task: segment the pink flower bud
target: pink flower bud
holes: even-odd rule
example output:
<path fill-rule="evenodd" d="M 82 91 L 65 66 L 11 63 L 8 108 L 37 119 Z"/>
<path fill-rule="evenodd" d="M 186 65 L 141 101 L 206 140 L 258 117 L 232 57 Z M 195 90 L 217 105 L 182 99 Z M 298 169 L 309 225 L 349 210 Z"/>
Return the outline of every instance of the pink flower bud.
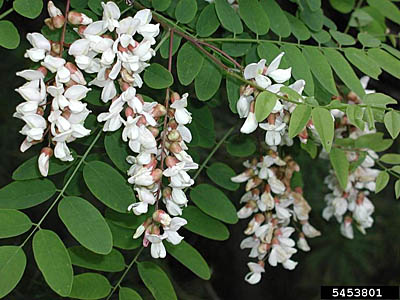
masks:
<path fill-rule="evenodd" d="M 167 136 L 169 140 L 173 142 L 181 140 L 181 136 L 178 130 L 174 129 L 175 130 L 171 130 L 168 134 L 168 136 Z"/>
<path fill-rule="evenodd" d="M 179 160 L 176 158 L 172 156 L 167 156 L 165 160 L 166 164 L 168 168 L 172 168 L 174 166 L 178 163 L 179 163 Z"/>
<path fill-rule="evenodd" d="M 175 142 L 171 143 L 171 144 L 169 148 L 170 151 L 174 153 L 179 153 L 183 150 L 182 149 L 178 142 Z"/>
<path fill-rule="evenodd" d="M 50 147 L 46 147 L 42 149 L 38 159 L 38 164 L 39 170 L 42 176 L 47 177 L 49 169 L 49 160 L 52 155 L 53 155 L 53 151 Z"/>
<path fill-rule="evenodd" d="M 166 187 L 165 189 L 164 187 L 162 194 L 164 198 L 171 198 L 172 194 L 172 189 L 170 187 Z"/>
<path fill-rule="evenodd" d="M 46 18 L 44 21 L 45 25 L 49 27 L 50 30 L 55 30 L 55 27 L 54 26 L 51 18 Z"/>
<path fill-rule="evenodd" d="M 74 11 L 70 11 L 68 15 L 68 20 L 71 24 L 76 25 L 87 25 L 91 23 L 92 23 L 93 20 L 87 16 L 85 14 Z"/>
<path fill-rule="evenodd" d="M 153 217 L 152 215 L 154 221 L 160 223 L 165 226 L 167 226 L 170 224 L 171 220 L 171 218 L 165 211 L 161 210 L 157 210 L 153 213 Z"/>
<path fill-rule="evenodd" d="M 52 18 L 52 22 L 54 27 L 57 29 L 62 28 L 64 26 L 65 20 L 64 16 L 62 15 L 58 16 L 56 16 Z"/>
<path fill-rule="evenodd" d="M 171 102 L 174 103 L 176 101 L 181 99 L 181 97 L 177 92 L 173 92 L 171 96 Z"/>
<path fill-rule="evenodd" d="M 132 108 L 128 106 L 125 110 L 125 115 L 126 117 L 133 116 L 135 114 Z"/>
<path fill-rule="evenodd" d="M 166 115 L 167 112 L 165 106 L 161 104 L 158 104 L 153 108 L 152 113 L 151 113 L 154 118 L 158 118 Z"/>
<path fill-rule="evenodd" d="M 150 130 L 150 131 L 154 137 L 157 137 L 158 136 L 160 131 L 159 130 L 158 128 L 152 126 L 148 126 L 147 129 Z"/>
<path fill-rule="evenodd" d="M 151 174 L 152 177 L 155 182 L 159 181 L 162 177 L 162 170 L 160 169 L 154 169 Z"/>
<path fill-rule="evenodd" d="M 134 78 L 129 72 L 129 71 L 124 68 L 123 68 L 120 73 L 123 80 L 128 83 L 130 84 L 134 83 L 135 79 Z"/>
<path fill-rule="evenodd" d="M 69 70 L 71 75 L 71 79 L 77 83 L 82 85 L 86 85 L 86 81 L 84 77 L 82 72 L 77 68 L 77 66 L 70 62 L 65 63 L 65 67 Z"/>

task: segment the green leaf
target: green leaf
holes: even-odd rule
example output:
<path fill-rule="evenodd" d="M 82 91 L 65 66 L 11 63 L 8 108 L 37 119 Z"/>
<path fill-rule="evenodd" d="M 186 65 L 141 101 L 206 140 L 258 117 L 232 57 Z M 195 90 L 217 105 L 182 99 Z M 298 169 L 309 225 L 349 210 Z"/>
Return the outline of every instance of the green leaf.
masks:
<path fill-rule="evenodd" d="M 35 179 L 43 177 L 40 172 L 38 166 L 38 159 L 39 155 L 36 155 L 23 163 L 14 171 L 12 175 L 12 179 L 17 180 L 24 180 Z M 50 159 L 48 176 L 54 175 L 62 172 L 66 170 L 72 166 L 75 162 L 63 162 L 53 156 Z M 76 157 L 75 153 L 72 154 Z"/>
<path fill-rule="evenodd" d="M 332 148 L 329 157 L 332 165 L 337 177 L 341 187 L 345 191 L 348 183 L 349 167 L 349 162 L 344 151 L 340 149 L 336 148 Z"/>
<path fill-rule="evenodd" d="M 199 100 L 204 101 L 211 99 L 214 95 L 219 89 L 222 79 L 222 75 L 220 69 L 212 62 L 208 59 L 205 59 L 201 69 L 199 73 L 195 79 L 195 88 L 196 94 Z"/>
<path fill-rule="evenodd" d="M 353 9 L 355 4 L 355 0 L 330 0 L 330 3 L 333 8 L 340 12 L 345 14 L 350 13 Z"/>
<path fill-rule="evenodd" d="M 161 45 L 160 50 L 161 57 L 165 59 L 168 59 L 169 55 L 169 50 L 170 38 L 168 37 L 166 41 Z M 173 36 L 172 55 L 176 55 L 174 54 L 178 51 L 182 38 L 182 37 L 177 34 L 174 34 Z"/>
<path fill-rule="evenodd" d="M 325 57 L 318 48 L 312 47 L 304 47 L 302 52 L 310 66 L 311 70 L 314 75 L 325 89 L 330 93 L 334 95 L 338 94 L 330 65 Z"/>
<path fill-rule="evenodd" d="M 259 44 L 257 48 L 257 52 L 260 58 L 266 59 L 267 64 L 270 64 L 282 51 L 275 44 L 266 42 L 263 42 Z M 285 68 L 289 67 L 288 62 L 287 64 L 285 54 L 282 58 L 280 66 L 281 68 Z"/>
<path fill-rule="evenodd" d="M 354 147 L 357 148 L 365 148 L 370 149 L 374 151 L 379 152 L 383 151 L 387 149 L 393 144 L 393 140 L 389 139 L 383 139 L 383 133 L 379 132 L 378 133 L 366 134 L 362 136 L 359 137 L 355 142 Z"/>
<path fill-rule="evenodd" d="M 318 107 L 312 110 L 312 117 L 313 123 L 320 137 L 323 146 L 325 150 L 329 153 L 331 149 L 334 135 L 334 121 L 332 116 L 328 110 L 324 108 Z"/>
<path fill-rule="evenodd" d="M 284 12 L 280 7 L 278 3 L 274 0 L 261 0 L 261 4 L 270 21 L 270 26 L 272 31 L 279 36 L 284 38 L 290 36 L 291 32 L 291 25 L 288 20 Z"/>
<path fill-rule="evenodd" d="M 262 35 L 266 34 L 269 30 L 270 23 L 268 16 L 260 4 L 258 0 L 239 0 L 239 12 L 240 16 L 245 23 L 249 29 L 258 35 Z"/>
<path fill-rule="evenodd" d="M 119 300 L 142 300 L 142 298 L 137 292 L 132 289 L 124 287 L 121 287 L 119 291 Z"/>
<path fill-rule="evenodd" d="M 206 262 L 202 256 L 196 249 L 183 240 L 178 245 L 174 245 L 170 243 L 165 243 L 165 245 L 167 252 L 180 262 L 195 274 L 201 278 L 205 280 L 209 280 L 211 276 L 210 269 Z"/>
<path fill-rule="evenodd" d="M 123 271 L 125 267 L 125 263 L 123 255 L 117 250 L 113 248 L 110 253 L 106 255 L 102 255 L 94 253 L 88 250 L 81 246 L 75 246 L 68 249 L 69 255 L 71 259 L 73 265 L 85 268 L 99 271 L 110 272 L 118 272 Z"/>
<path fill-rule="evenodd" d="M 354 38 L 350 35 L 334 30 L 330 29 L 329 32 L 332 36 L 340 45 L 345 46 L 354 45 L 356 42 Z"/>
<path fill-rule="evenodd" d="M 389 174 L 385 171 L 381 171 L 378 175 L 376 181 L 376 185 L 375 192 L 376 194 L 383 190 L 386 186 L 388 183 L 390 178 Z"/>
<path fill-rule="evenodd" d="M 384 119 L 384 123 L 386 128 L 393 139 L 396 139 L 400 131 L 400 114 L 396 111 L 390 111 L 386 113 Z"/>
<path fill-rule="evenodd" d="M 321 30 L 323 26 L 323 13 L 322 9 L 317 9 L 316 11 L 312 11 L 308 6 L 309 5 L 305 5 L 303 10 L 300 13 L 300 17 L 308 27 L 312 30 L 317 32 Z"/>
<path fill-rule="evenodd" d="M 210 239 L 221 241 L 225 240 L 229 238 L 229 232 L 227 228 L 224 224 L 217 220 L 205 214 L 199 209 L 194 206 L 190 205 L 184 209 L 182 217 L 186 219 L 188 223 L 185 225 L 185 229 L 207 238 Z"/>
<path fill-rule="evenodd" d="M 95 273 L 85 273 L 74 276 L 73 280 L 73 284 L 71 292 L 69 296 L 70 298 L 83 299 L 100 299 L 104 298 L 109 294 L 111 290 L 111 286 L 107 278 L 102 275 Z"/>
<path fill-rule="evenodd" d="M 294 36 L 300 41 L 308 40 L 311 36 L 310 32 L 306 26 L 301 20 L 287 12 L 285 12 L 285 14 L 291 26 L 291 30 Z"/>
<path fill-rule="evenodd" d="M 32 207 L 40 204 L 51 198 L 56 192 L 56 188 L 54 184 L 50 180 L 44 179 L 34 179 L 36 180 L 17 181 L 11 183 L 4 187 L 0 189 L 0 209 L 23 209 Z"/>
<path fill-rule="evenodd" d="M 200 184 L 190 191 L 190 196 L 191 200 L 204 212 L 209 215 L 224 222 L 231 224 L 235 224 L 238 220 L 235 207 L 222 191 L 208 184 Z"/>
<path fill-rule="evenodd" d="M 86 8 L 88 4 L 88 0 L 71 0 L 70 3 L 71 7 L 74 8 Z"/>
<path fill-rule="evenodd" d="M 314 40 L 317 41 L 318 44 L 324 44 L 329 42 L 330 40 L 331 42 L 331 36 L 328 32 L 324 30 L 321 30 L 317 32 L 312 32 L 311 34 Z"/>
<path fill-rule="evenodd" d="M 380 162 L 381 161 L 385 163 L 392 164 L 400 164 L 400 154 L 388 153 L 390 154 L 385 154 L 380 158 Z"/>
<path fill-rule="evenodd" d="M 21 247 L 17 246 L 1 246 L 0 249 L 0 298 L 2 298 L 12 291 L 21 279 L 25 270 L 26 264 L 26 257 Z"/>
<path fill-rule="evenodd" d="M 385 107 L 389 104 L 397 104 L 397 101 L 391 97 L 387 95 L 380 93 L 369 93 L 371 94 L 366 94 L 363 99 L 363 103 L 376 106 Z"/>
<path fill-rule="evenodd" d="M 177 72 L 179 81 L 185 86 L 190 84 L 199 73 L 203 64 L 204 58 L 202 54 L 189 42 L 186 42 L 181 48 L 178 53 L 177 60 Z"/>
<path fill-rule="evenodd" d="M 252 155 L 256 150 L 256 143 L 253 137 L 246 135 L 239 134 L 229 138 L 226 144 L 226 149 L 229 154 L 233 156 L 240 157 L 246 157 Z"/>
<path fill-rule="evenodd" d="M 21 212 L 16 210 L 7 209 L 5 210 L 0 210 L 0 238 L 6 238 L 10 237 L 17 236 L 24 233 L 30 229 L 32 225 L 32 223 L 28 216 Z"/>
<path fill-rule="evenodd" d="M 368 56 L 374 60 L 381 67 L 387 72 L 393 76 L 399 79 L 400 79 L 400 61 L 394 57 L 390 54 L 380 49 L 374 49 L 376 48 L 368 50 Z"/>
<path fill-rule="evenodd" d="M 178 300 L 176 295 L 173 287 L 166 273 L 156 264 L 152 262 L 147 261 L 137 263 L 138 271 L 140 277 L 155 299 L 156 300 Z"/>
<path fill-rule="evenodd" d="M 227 96 L 230 108 L 233 113 L 237 113 L 237 103 L 240 97 L 240 89 L 241 83 L 238 79 L 228 76 L 226 78 L 226 88 Z"/>
<path fill-rule="evenodd" d="M 28 18 L 33 19 L 37 18 L 40 14 L 42 10 L 43 6 L 43 0 L 15 0 L 13 3 L 13 7 L 16 12 L 23 16 Z"/>
<path fill-rule="evenodd" d="M 363 50 L 358 49 L 354 48 L 344 48 L 344 53 L 347 59 L 356 67 L 362 72 L 367 75 L 375 79 L 378 79 L 378 77 L 381 73 L 382 72 L 379 66 L 375 61 L 365 54 Z"/>
<path fill-rule="evenodd" d="M 225 164 L 220 162 L 216 162 L 211 165 L 211 166 L 207 168 L 207 174 L 210 179 L 215 183 L 220 186 L 228 190 L 233 191 L 237 190 L 240 186 L 238 183 L 231 182 L 231 178 L 235 176 L 236 175 L 233 169 L 229 166 Z"/>
<path fill-rule="evenodd" d="M 304 79 L 306 83 L 305 88 L 305 93 L 311 96 L 314 95 L 314 84 L 313 79 L 310 68 L 306 60 L 301 52 L 297 47 L 293 45 L 286 44 L 282 46 L 282 49 L 285 53 L 285 58 L 288 62 L 292 69 L 292 74 L 295 79 L 298 80 Z"/>
<path fill-rule="evenodd" d="M 215 4 L 211 3 L 202 10 L 197 21 L 196 28 L 196 30 L 197 34 L 201 37 L 206 37 L 210 36 L 217 30 L 220 25 L 220 23 L 215 10 Z"/>
<path fill-rule="evenodd" d="M 346 110 L 346 114 L 350 122 L 361 130 L 363 131 L 365 126 L 365 122 L 363 120 L 363 116 L 364 112 L 362 108 L 357 105 L 348 105 Z"/>
<path fill-rule="evenodd" d="M 396 198 L 397 200 L 400 196 L 400 179 L 398 179 L 395 183 L 395 192 Z"/>
<path fill-rule="evenodd" d="M 73 277 L 73 271 L 70 257 L 69 257 L 68 252 L 62 241 L 55 232 L 48 230 L 39 230 L 34 236 L 32 244 L 33 251 L 36 262 L 46 282 L 53 291 L 63 297 L 69 296 L 72 287 Z"/>
<path fill-rule="evenodd" d="M 137 229 L 145 220 L 148 217 L 147 214 L 143 214 L 139 216 L 137 216 L 131 213 L 120 213 L 115 211 L 108 208 L 107 208 L 105 212 L 105 217 L 110 221 L 119 226 L 131 229 Z"/>
<path fill-rule="evenodd" d="M 141 246 L 141 239 L 133 239 L 134 230 L 119 226 L 108 220 L 107 221 L 108 225 L 112 233 L 113 237 L 113 243 L 115 247 L 120 248 L 126 250 L 130 250 L 138 248 Z"/>
<path fill-rule="evenodd" d="M 86 200 L 79 197 L 70 196 L 63 199 L 58 206 L 58 214 L 72 236 L 84 247 L 96 253 L 105 255 L 111 252 L 113 243 L 111 231 L 100 212 L 91 204 Z"/>
<path fill-rule="evenodd" d="M 122 140 L 122 129 L 115 132 L 108 132 L 105 137 L 104 142 L 105 147 L 107 155 L 119 170 L 125 173 L 129 169 L 130 165 L 125 158 L 131 154 L 127 143 Z"/>
<path fill-rule="evenodd" d="M 365 47 L 378 47 L 381 45 L 381 41 L 367 33 L 359 33 L 357 37 L 361 44 Z"/>
<path fill-rule="evenodd" d="M 368 4 L 372 7 L 377 10 L 384 16 L 390 20 L 398 24 L 400 24 L 400 11 L 397 6 L 390 1 L 388 0 L 367 0 Z"/>
<path fill-rule="evenodd" d="M 171 0 L 152 0 L 152 4 L 155 9 L 159 11 L 163 11 L 167 10 L 170 6 L 171 4 Z"/>
<path fill-rule="evenodd" d="M 155 63 L 153 63 L 147 68 L 146 69 L 144 75 L 144 81 L 148 87 L 155 89 L 164 89 L 172 85 L 174 81 L 172 75 L 166 68 L 159 64 Z"/>
<path fill-rule="evenodd" d="M 222 45 L 222 50 L 232 57 L 240 57 L 247 54 L 250 50 L 253 44 L 245 42 L 240 42 L 240 43 L 232 41 L 233 42 L 224 42 Z M 244 39 L 251 39 L 251 36 L 246 32 L 235 36 L 237 37 L 235 38 Z M 233 38 L 233 36 L 227 36 L 227 38 Z"/>
<path fill-rule="evenodd" d="M 0 46 L 1 46 L 7 49 L 16 49 L 19 45 L 20 41 L 20 37 L 17 29 L 12 22 L 5 20 L 1 20 L 0 23 L 0 33 L 1 31 L 0 38 Z"/>
<path fill-rule="evenodd" d="M 175 16 L 177 21 L 184 24 L 189 23 L 193 20 L 196 14 L 197 10 L 197 4 L 196 0 L 179 0 L 176 7 L 175 12 Z"/>
<path fill-rule="evenodd" d="M 240 18 L 235 11 L 226 0 L 215 0 L 215 7 L 217 15 L 223 27 L 229 31 L 238 34 L 243 32 L 243 26 L 241 21 Z"/>
<path fill-rule="evenodd" d="M 257 97 L 255 101 L 256 101 L 255 110 L 255 115 L 258 122 L 261 122 L 269 116 L 275 106 L 278 99 L 276 95 L 276 94 L 266 91 L 262 91 Z"/>
<path fill-rule="evenodd" d="M 131 188 L 124 177 L 121 175 L 114 169 L 106 163 L 98 161 L 94 161 L 85 165 L 83 173 L 84 179 L 89 189 L 95 197 L 107 206 L 119 212 L 126 212 L 129 205 L 135 202 L 135 196 Z"/>
<path fill-rule="evenodd" d="M 89 8 L 95 13 L 98 15 L 102 15 L 103 11 L 103 9 L 101 3 L 104 0 L 89 0 L 88 3 Z"/>
<path fill-rule="evenodd" d="M 311 107 L 307 105 L 297 105 L 291 116 L 289 126 L 289 138 L 293 138 L 303 131 L 305 127 L 311 116 Z"/>
<path fill-rule="evenodd" d="M 84 98 L 86 102 L 87 102 L 93 105 L 100 106 L 104 106 L 104 102 L 101 100 L 101 96 L 102 90 L 98 88 L 93 88 L 92 86 L 92 90 L 88 92 L 86 97 Z"/>

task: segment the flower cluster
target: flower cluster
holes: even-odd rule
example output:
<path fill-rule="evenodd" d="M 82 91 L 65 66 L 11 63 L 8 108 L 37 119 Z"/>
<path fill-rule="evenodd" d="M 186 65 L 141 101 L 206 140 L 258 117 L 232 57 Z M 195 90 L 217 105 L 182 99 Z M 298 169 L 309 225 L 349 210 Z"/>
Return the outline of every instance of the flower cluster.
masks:
<path fill-rule="evenodd" d="M 83 124 L 90 112 L 81 100 L 85 98 L 90 89 L 86 87 L 86 81 L 82 73 L 77 66 L 61 57 L 61 47 L 60 43 L 49 41 L 41 33 L 28 33 L 27 38 L 33 47 L 26 51 L 25 57 L 42 65 L 36 70 L 24 70 L 16 74 L 29 82 L 15 90 L 26 100 L 17 106 L 14 117 L 24 120 L 25 124 L 20 133 L 26 136 L 20 148 L 23 153 L 33 145 L 42 142 L 48 133 L 48 146 L 42 149 L 38 161 L 39 170 L 43 176 L 48 176 L 49 160 L 52 155 L 63 161 L 72 161 L 73 157 L 67 143 L 86 136 L 90 134 L 90 130 L 86 129 Z M 54 6 L 53 1 L 48 1 L 48 8 L 50 18 L 45 21 L 52 29 L 60 28 L 64 25 L 65 19 L 60 10 Z M 49 71 L 51 75 L 49 80 L 44 81 Z M 48 101 L 48 96 L 53 98 Z"/>
<path fill-rule="evenodd" d="M 68 53 L 75 57 L 75 61 L 79 68 L 90 74 L 96 74 L 96 78 L 89 83 L 89 85 L 94 85 L 102 88 L 101 98 L 105 103 L 115 98 L 118 92 L 114 81 L 117 80 L 121 89 L 125 91 L 130 87 L 141 87 L 143 83 L 140 74 L 148 65 L 148 61 L 155 55 L 155 51 L 151 48 L 156 42 L 155 38 L 159 33 L 159 24 L 150 24 L 152 17 L 151 11 L 148 9 L 139 10 L 133 17 L 129 17 L 119 20 L 121 14 L 119 8 L 115 3 L 110 1 L 105 4 L 102 2 L 103 10 L 103 16 L 102 20 L 90 23 L 88 26 L 82 25 L 78 28 L 78 32 L 82 38 L 75 41 L 71 46 Z"/>
<path fill-rule="evenodd" d="M 146 214 L 149 210 L 149 205 L 157 208 L 152 218 L 145 221 L 135 234 L 134 239 L 145 233 L 143 244 L 146 248 L 151 243 L 151 253 L 154 258 L 165 257 L 165 249 L 162 242 L 165 239 L 174 244 L 179 244 L 183 238 L 176 233 L 179 228 L 187 223 L 185 219 L 177 217 L 171 219 L 170 215 L 175 216 L 182 216 L 182 208 L 186 206 L 188 201 L 184 189 L 194 184 L 187 171 L 197 169 L 198 165 L 194 163 L 190 155 L 186 152 L 187 148 L 186 143 L 190 143 L 192 138 L 190 130 L 185 126 L 191 122 L 191 115 L 186 108 L 188 93 L 181 96 L 174 92 L 170 97 L 172 104 L 168 110 L 162 105 L 155 102 L 144 102 L 142 97 L 136 93 L 135 88 L 130 87 L 111 103 L 110 112 L 99 114 L 98 119 L 107 121 L 104 127 L 104 131 L 115 131 L 123 125 L 122 139 L 127 142 L 131 151 L 137 155 L 127 157 L 127 161 L 132 164 L 127 173 L 129 177 L 128 182 L 133 185 L 138 197 L 139 201 L 130 205 L 127 209 L 137 215 Z M 162 198 L 168 212 L 158 209 L 159 201 Z M 162 182 L 163 176 L 169 179 L 169 186 L 162 189 Z M 120 115 L 123 110 L 125 114 L 125 119 Z M 160 233 L 160 226 L 164 231 Z M 164 169 L 164 161 L 167 168 Z"/>
<path fill-rule="evenodd" d="M 251 272 L 246 275 L 245 280 L 251 284 L 257 284 L 261 278 L 261 273 L 265 272 L 264 263 L 267 259 L 270 266 L 276 266 L 279 262 L 285 269 L 292 270 L 296 267 L 297 263 L 290 258 L 297 252 L 296 243 L 291 237 L 294 232 L 298 230 L 297 248 L 304 251 L 311 251 L 306 239 L 319 236 L 320 232 L 309 223 L 309 215 L 311 208 L 303 196 L 302 187 L 291 188 L 291 182 L 294 172 L 301 171 L 298 165 L 289 155 L 282 160 L 275 151 L 271 150 L 260 160 L 255 159 L 243 163 L 247 170 L 230 179 L 234 182 L 241 183 L 246 182 L 245 193 L 239 201 L 245 205 L 237 212 L 239 219 L 252 218 L 244 232 L 248 237 L 241 242 L 241 249 L 250 248 L 249 257 L 258 259 L 258 263 L 252 262 L 248 263 Z"/>
<path fill-rule="evenodd" d="M 290 120 L 290 115 L 296 107 L 296 104 L 282 100 L 278 100 L 267 119 L 267 122 L 259 124 L 256 119 L 255 112 L 255 102 L 259 92 L 250 85 L 241 87 L 240 97 L 237 103 L 237 110 L 240 118 L 246 119 L 240 130 L 242 133 L 249 134 L 253 132 L 259 127 L 266 131 L 265 141 L 268 146 L 276 148 L 278 146 L 285 145 L 292 146 L 293 140 L 288 137 L 288 124 Z M 280 90 L 291 77 L 291 68 L 285 69 L 278 69 L 284 53 L 283 51 L 273 60 L 269 66 L 266 66 L 266 60 L 262 59 L 257 63 L 252 63 L 246 66 L 244 73 L 244 78 L 253 81 L 258 87 L 282 96 L 285 95 Z M 305 80 L 298 80 L 291 85 L 287 86 L 300 95 L 299 103 L 303 101 L 302 93 L 305 86 Z M 303 135 L 307 133 L 306 129 L 304 132 L 298 135 L 305 142 Z"/>
<path fill-rule="evenodd" d="M 343 236 L 350 239 L 354 238 L 353 223 L 358 228 L 361 233 L 365 234 L 367 228 L 372 227 L 373 223 L 372 215 L 374 211 L 374 205 L 367 197 L 370 192 L 375 192 L 376 180 L 380 170 L 374 169 L 375 161 L 379 156 L 373 151 L 365 149 L 365 152 L 346 151 L 346 156 L 352 167 L 348 179 L 346 188 L 342 189 L 333 170 L 330 170 L 330 174 L 324 180 L 331 192 L 325 196 L 326 206 L 322 214 L 323 218 L 328 221 L 334 216 L 341 225 L 340 230 Z M 343 111 L 336 110 L 332 112 L 337 119 L 335 133 L 336 138 L 345 138 L 356 139 L 366 134 L 374 133 L 375 129 L 371 131 L 366 128 L 362 130 L 351 124 Z M 351 92 L 347 96 L 347 102 L 350 104 L 361 104 L 361 99 Z M 364 76 L 361 80 L 362 86 L 366 89 L 369 78 Z M 366 90 L 366 94 L 375 92 L 370 90 Z M 321 153 L 322 157 L 326 156 L 325 153 Z"/>

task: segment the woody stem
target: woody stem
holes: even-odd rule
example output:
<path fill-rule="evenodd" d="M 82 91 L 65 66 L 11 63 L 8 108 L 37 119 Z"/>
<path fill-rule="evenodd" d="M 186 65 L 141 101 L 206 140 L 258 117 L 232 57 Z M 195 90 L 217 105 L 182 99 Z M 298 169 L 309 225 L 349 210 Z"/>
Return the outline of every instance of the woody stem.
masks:
<path fill-rule="evenodd" d="M 66 31 L 68 19 L 68 15 L 70 7 L 70 0 L 67 0 L 65 12 L 65 18 L 61 37 L 60 44 L 60 51 L 59 56 L 62 57 L 63 53 L 64 44 Z"/>

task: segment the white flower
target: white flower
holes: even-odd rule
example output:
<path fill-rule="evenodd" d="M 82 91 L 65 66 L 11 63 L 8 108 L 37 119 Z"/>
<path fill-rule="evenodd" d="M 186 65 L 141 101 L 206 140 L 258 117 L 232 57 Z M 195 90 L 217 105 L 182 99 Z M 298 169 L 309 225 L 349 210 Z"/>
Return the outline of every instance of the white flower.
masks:
<path fill-rule="evenodd" d="M 321 235 L 321 232 L 316 229 L 307 221 L 302 225 L 302 231 L 306 237 L 311 238 L 313 238 Z"/>
<path fill-rule="evenodd" d="M 52 150 L 51 148 L 43 148 L 40 155 L 39 154 L 38 163 L 38 167 L 40 172 L 42 176 L 47 177 L 49 169 L 49 161 L 53 151 Z"/>
<path fill-rule="evenodd" d="M 260 244 L 260 240 L 259 238 L 255 236 L 251 236 L 244 239 L 242 241 L 240 245 L 240 248 L 243 249 L 250 248 L 251 250 L 249 254 L 249 257 L 257 257 L 259 253 L 258 252 L 258 248 Z"/>
<path fill-rule="evenodd" d="M 73 160 L 73 156 L 72 156 L 70 151 L 65 141 L 58 141 L 56 144 L 54 151 L 54 156 L 62 161 L 71 161 Z M 53 140 L 55 140 L 54 138 Z"/>
<path fill-rule="evenodd" d="M 184 93 L 186 94 L 183 94 L 181 99 L 176 100 L 172 103 L 170 107 L 174 109 L 175 109 L 175 111 L 174 116 L 177 123 L 180 124 L 185 125 L 191 122 L 192 119 L 191 114 L 186 108 L 187 106 L 187 101 L 188 93 Z"/>
<path fill-rule="evenodd" d="M 300 235 L 300 236 L 297 242 L 297 247 L 301 250 L 305 252 L 307 252 L 311 250 L 310 246 L 309 246 L 307 241 L 304 236 L 305 235 Z"/>
<path fill-rule="evenodd" d="M 59 57 L 55 57 L 50 55 L 46 55 L 43 62 L 41 63 L 42 65 L 53 73 L 57 72 L 56 73 L 56 82 L 66 83 L 71 80 L 70 79 L 70 71 L 65 67 L 65 63 L 66 63 L 65 59 Z"/>
<path fill-rule="evenodd" d="M 260 122 L 259 127 L 267 131 L 265 137 L 265 141 L 267 145 L 272 146 L 277 146 L 281 143 L 282 137 L 282 136 L 285 132 L 286 126 L 286 124 L 278 119 L 276 119 L 274 124 L 266 123 L 261 123 Z"/>
<path fill-rule="evenodd" d="M 109 108 L 109 112 L 107 112 L 99 114 L 97 118 L 98 122 L 106 122 L 103 127 L 103 131 L 115 131 L 119 129 L 122 125 L 123 124 L 123 120 L 120 114 L 122 112 L 124 103 L 120 100 L 117 99 L 117 100 L 112 103 L 111 104 Z"/>
<path fill-rule="evenodd" d="M 46 90 L 45 85 L 43 79 L 37 79 L 26 83 L 17 89 L 15 90 L 27 101 L 31 101 L 35 102 L 39 104 L 43 103 L 46 98 Z"/>
<path fill-rule="evenodd" d="M 166 236 L 167 241 L 173 244 L 174 245 L 178 245 L 183 239 L 183 237 L 178 234 L 177 231 L 183 226 L 187 224 L 186 220 L 180 217 L 176 217 L 172 218 L 168 226 L 164 226 L 163 229 L 164 229 L 164 233 Z"/>
<path fill-rule="evenodd" d="M 245 118 L 248 116 L 250 109 L 250 104 L 254 99 L 254 97 L 252 96 L 241 95 L 237 103 L 237 110 L 240 118 Z"/>
<path fill-rule="evenodd" d="M 33 48 L 27 50 L 25 54 L 25 57 L 30 59 L 35 62 L 37 62 L 44 59 L 47 53 L 50 52 L 51 48 L 50 42 L 41 34 L 39 33 L 28 33 L 27 36 L 28 41 L 30 42 L 33 47 Z"/>
<path fill-rule="evenodd" d="M 35 114 L 31 114 L 33 115 L 27 115 L 22 117 L 21 119 L 26 122 L 26 125 L 21 129 L 20 133 L 27 136 L 29 142 L 32 141 L 38 141 L 42 139 L 45 128 L 46 129 L 47 125 L 46 121 L 42 116 Z"/>
<path fill-rule="evenodd" d="M 166 251 L 165 247 L 162 242 L 166 237 L 165 235 L 147 234 L 146 236 L 147 240 L 151 242 L 151 256 L 154 258 L 165 258 L 166 256 Z"/>
<path fill-rule="evenodd" d="M 246 119 L 240 130 L 242 133 L 249 134 L 253 132 L 257 129 L 258 123 L 255 116 L 254 112 L 250 111 L 248 114 Z"/>
<path fill-rule="evenodd" d="M 250 270 L 250 271 L 245 277 L 245 279 L 248 283 L 253 284 L 257 284 L 261 279 L 261 273 L 264 273 L 265 271 L 264 267 L 261 265 L 256 263 L 250 262 L 247 264 Z"/>
<path fill-rule="evenodd" d="M 110 32 L 114 31 L 114 29 L 119 27 L 119 23 L 118 21 L 120 17 L 120 12 L 119 8 L 114 2 L 110 1 L 105 4 L 106 3 L 102 2 L 103 12 L 103 26 L 104 30 L 106 27 Z"/>
<path fill-rule="evenodd" d="M 344 221 L 341 225 L 340 228 L 341 234 L 345 237 L 349 239 L 353 239 L 354 237 L 353 229 L 352 224 L 352 220 L 350 217 L 346 217 Z"/>
<path fill-rule="evenodd" d="M 272 62 L 266 69 L 265 66 L 266 60 L 264 59 L 260 60 L 258 63 L 254 63 L 247 65 L 244 71 L 244 75 L 245 79 L 255 79 L 258 86 L 265 89 L 269 87 L 272 83 L 270 79 L 271 78 L 278 83 L 282 83 L 290 79 L 291 75 L 291 68 L 285 69 L 278 69 L 281 59 L 285 52 L 281 52 Z"/>

